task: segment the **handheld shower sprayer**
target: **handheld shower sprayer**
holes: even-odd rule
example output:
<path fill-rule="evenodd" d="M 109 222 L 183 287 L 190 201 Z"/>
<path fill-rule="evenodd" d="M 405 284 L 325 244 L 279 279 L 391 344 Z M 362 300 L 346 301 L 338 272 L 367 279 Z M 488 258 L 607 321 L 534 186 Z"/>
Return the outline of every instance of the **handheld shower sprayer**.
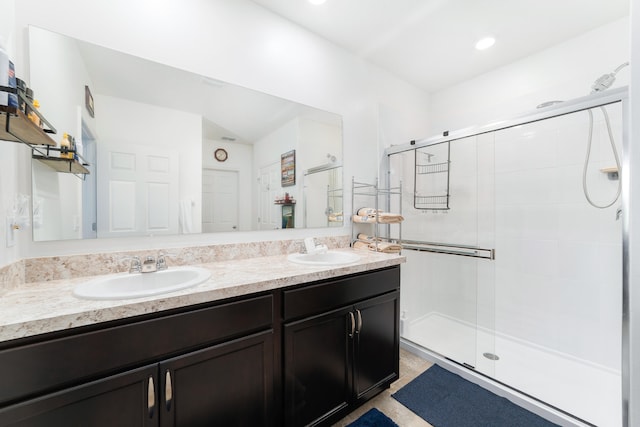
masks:
<path fill-rule="evenodd" d="M 583 168 L 582 186 L 584 195 L 588 203 L 592 206 L 599 209 L 604 209 L 613 205 L 618 199 L 621 193 L 621 181 L 619 178 L 615 196 L 610 202 L 602 204 L 596 203 L 591 197 L 587 182 L 587 171 L 590 158 L 594 128 L 594 119 L 592 109 L 587 110 L 589 117 L 589 128 L 586 151 L 586 155 Z M 614 82 L 617 74 L 620 70 L 629 65 L 629 61 L 618 66 L 612 73 L 601 75 L 593 84 L 591 93 L 600 92 L 609 88 Z M 602 112 L 606 126 L 608 138 L 615 161 L 619 175 L 621 171 L 621 164 L 617 150 L 609 118 L 607 111 L 604 105 L 599 107 Z M 616 214 L 616 219 L 618 219 L 621 213 L 621 211 Z"/>
<path fill-rule="evenodd" d="M 629 62 L 625 62 L 616 68 L 613 72 L 603 75 L 597 79 L 593 84 L 591 93 L 603 91 L 609 88 L 614 82 L 616 78 L 616 74 L 623 68 L 629 65 Z"/>

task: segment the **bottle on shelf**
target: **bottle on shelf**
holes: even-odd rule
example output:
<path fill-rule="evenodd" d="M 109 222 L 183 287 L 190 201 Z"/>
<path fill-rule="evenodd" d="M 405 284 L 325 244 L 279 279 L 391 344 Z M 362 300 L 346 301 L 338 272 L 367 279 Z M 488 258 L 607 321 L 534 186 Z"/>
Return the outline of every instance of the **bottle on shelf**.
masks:
<path fill-rule="evenodd" d="M 61 152 L 60 153 L 60 158 L 73 159 L 73 153 L 69 150 L 73 149 L 71 148 L 71 144 L 68 133 L 64 133 L 60 145 Z"/>
<path fill-rule="evenodd" d="M 19 94 L 18 101 L 19 104 L 18 109 L 24 113 L 27 114 L 26 108 L 26 104 L 24 100 L 25 97 L 26 99 L 26 85 L 25 81 L 19 78 L 16 78 L 16 86 Z"/>
<path fill-rule="evenodd" d="M 17 87 L 17 83 L 16 80 L 14 63 L 11 61 L 9 61 L 8 76 L 8 86 L 15 91 Z M 16 111 L 19 107 L 17 92 L 13 92 L 8 94 L 8 101 L 7 105 L 16 109 Z"/>
<path fill-rule="evenodd" d="M 6 50 L 4 44 L 4 40 L 0 35 L 0 86 L 9 87 L 9 58 Z M 9 93 L 5 91 L 0 91 L 0 105 L 4 106 L 8 106 Z"/>
<path fill-rule="evenodd" d="M 42 125 L 41 121 L 39 117 L 34 111 L 33 109 L 29 108 L 28 118 L 35 124 L 40 127 L 42 127 Z M 39 109 L 40 105 L 38 100 L 36 98 L 32 103 L 34 109 Z"/>

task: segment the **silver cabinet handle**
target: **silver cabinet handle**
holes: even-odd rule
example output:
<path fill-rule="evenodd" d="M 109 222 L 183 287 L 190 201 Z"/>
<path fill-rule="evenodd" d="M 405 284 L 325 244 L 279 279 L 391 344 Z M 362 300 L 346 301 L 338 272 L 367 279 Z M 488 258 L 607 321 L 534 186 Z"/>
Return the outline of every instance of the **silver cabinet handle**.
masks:
<path fill-rule="evenodd" d="M 153 418 L 155 409 L 155 390 L 154 381 L 152 376 L 150 376 L 148 380 L 148 387 L 147 396 L 148 400 L 147 404 L 148 408 L 148 416 L 149 418 Z"/>
<path fill-rule="evenodd" d="M 351 339 L 354 335 L 355 331 L 355 320 L 353 312 L 349 312 L 350 321 L 351 327 L 351 332 L 350 330 L 349 336 Z"/>
<path fill-rule="evenodd" d="M 360 310 L 356 310 L 357 320 L 357 325 L 355 333 L 359 334 L 361 330 L 362 326 L 362 318 Z"/>
<path fill-rule="evenodd" d="M 171 411 L 172 395 L 172 391 L 171 374 L 169 370 L 167 370 L 165 374 L 165 406 L 167 411 Z"/>

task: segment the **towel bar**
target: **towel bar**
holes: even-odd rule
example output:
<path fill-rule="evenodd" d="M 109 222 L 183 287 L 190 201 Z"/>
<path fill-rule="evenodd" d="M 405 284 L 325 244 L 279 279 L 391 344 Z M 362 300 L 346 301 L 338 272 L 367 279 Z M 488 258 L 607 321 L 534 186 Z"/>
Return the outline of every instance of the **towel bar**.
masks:
<path fill-rule="evenodd" d="M 403 240 L 402 245 L 403 249 L 436 253 L 461 256 L 473 257 L 494 260 L 495 258 L 495 249 L 487 249 L 470 246 L 456 245 L 417 241 L 411 241 Z"/>

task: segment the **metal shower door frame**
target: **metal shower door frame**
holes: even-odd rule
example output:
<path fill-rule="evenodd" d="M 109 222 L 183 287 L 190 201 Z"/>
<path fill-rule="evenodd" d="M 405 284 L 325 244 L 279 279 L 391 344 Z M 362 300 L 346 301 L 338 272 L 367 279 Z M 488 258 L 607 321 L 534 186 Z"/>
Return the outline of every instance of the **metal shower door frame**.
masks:
<path fill-rule="evenodd" d="M 439 135 L 423 139 L 412 141 L 406 144 L 391 146 L 385 149 L 382 164 L 382 175 L 386 180 L 386 186 L 390 185 L 390 156 L 396 154 L 445 142 L 452 142 L 456 140 L 479 135 L 591 109 L 620 102 L 622 107 L 622 171 L 620 175 L 622 180 L 621 204 L 622 210 L 622 305 L 621 344 L 622 410 L 623 427 L 627 427 L 629 422 L 629 405 L 631 394 L 631 385 L 630 381 L 631 365 L 630 327 L 631 323 L 630 300 L 630 242 L 629 238 L 630 179 L 629 168 L 631 168 L 629 154 L 630 143 L 629 104 L 629 91 L 627 86 L 593 93 L 589 95 L 536 110 L 505 120 L 494 121 L 486 125 L 470 127 L 454 131 L 446 131 Z"/>

